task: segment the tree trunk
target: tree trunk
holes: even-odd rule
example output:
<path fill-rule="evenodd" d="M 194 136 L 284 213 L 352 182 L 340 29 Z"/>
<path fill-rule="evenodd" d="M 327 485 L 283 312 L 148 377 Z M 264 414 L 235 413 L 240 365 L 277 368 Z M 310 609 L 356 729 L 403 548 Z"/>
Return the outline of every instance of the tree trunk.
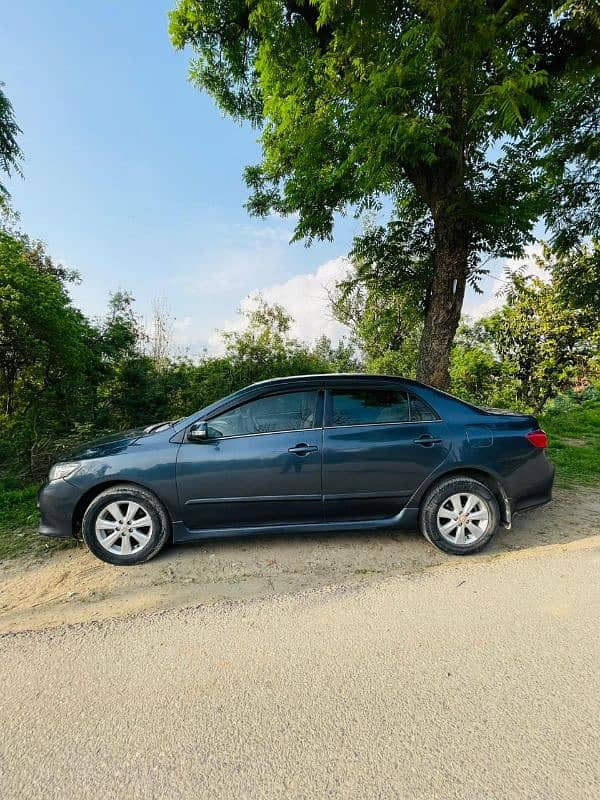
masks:
<path fill-rule="evenodd" d="M 435 236 L 436 246 L 434 255 L 435 271 L 431 286 L 425 314 L 424 327 L 420 343 L 417 370 L 417 379 L 438 388 L 448 390 L 450 381 L 449 366 L 451 349 L 460 318 L 463 303 L 468 267 L 468 260 L 470 241 L 468 235 L 456 220 L 439 220 L 435 220 Z"/>
<path fill-rule="evenodd" d="M 15 369 L 8 366 L 3 370 L 3 382 L 5 386 L 6 395 L 5 402 L 5 412 L 7 416 L 11 416 L 14 414 L 15 386 L 17 373 Z"/>

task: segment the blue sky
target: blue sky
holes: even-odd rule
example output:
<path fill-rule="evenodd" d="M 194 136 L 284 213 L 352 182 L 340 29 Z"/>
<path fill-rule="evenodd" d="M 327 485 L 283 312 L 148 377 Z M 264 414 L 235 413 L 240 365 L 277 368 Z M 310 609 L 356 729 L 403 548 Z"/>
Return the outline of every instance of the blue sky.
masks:
<path fill-rule="evenodd" d="M 0 32 L 0 75 L 23 133 L 20 140 L 25 155 L 24 178 L 8 181 L 14 207 L 21 213 L 23 230 L 46 242 L 51 255 L 79 271 L 84 281 L 72 291 L 75 302 L 90 316 L 104 313 L 109 292 L 121 287 L 134 293 L 140 313 L 149 316 L 153 299 L 164 297 L 175 320 L 176 344 L 196 354 L 204 345 L 214 345 L 213 330 L 228 326 L 247 293 L 263 288 L 268 299 L 284 302 L 299 319 L 298 334 L 311 338 L 323 330 L 335 335 L 339 330 L 323 311 L 322 281 L 333 277 L 341 262 L 330 263 L 348 252 L 352 236 L 361 226 L 351 217 L 338 224 L 334 243 L 319 243 L 310 248 L 288 242 L 293 224 L 288 220 L 250 218 L 243 207 L 248 194 L 242 178 L 243 166 L 260 160 L 256 131 L 223 117 L 210 99 L 187 82 L 187 54 L 173 50 L 167 34 L 167 15 L 173 1 L 107 0 L 102 4 L 90 0 L 23 0 L 4 7 Z"/>

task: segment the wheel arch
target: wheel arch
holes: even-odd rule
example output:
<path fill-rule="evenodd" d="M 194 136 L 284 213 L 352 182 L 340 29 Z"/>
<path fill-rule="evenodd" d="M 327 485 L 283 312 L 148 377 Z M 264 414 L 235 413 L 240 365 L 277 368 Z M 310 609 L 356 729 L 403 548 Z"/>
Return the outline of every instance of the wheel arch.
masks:
<path fill-rule="evenodd" d="M 421 511 L 422 501 L 432 488 L 448 478 L 463 476 L 476 480 L 485 485 L 497 499 L 500 512 L 500 522 L 505 527 L 510 528 L 512 516 L 510 502 L 504 486 L 500 477 L 484 467 L 476 466 L 465 466 L 457 465 L 441 474 L 436 475 L 427 482 L 421 485 L 411 500 L 410 505 L 417 505 Z"/>
<path fill-rule="evenodd" d="M 126 486 L 142 490 L 152 495 L 163 508 L 166 514 L 171 529 L 170 533 L 171 539 L 173 534 L 173 519 L 167 504 L 163 500 L 156 492 L 144 485 L 135 481 L 119 479 L 112 479 L 95 484 L 82 494 L 75 507 L 72 517 L 72 535 L 77 538 L 81 530 L 81 526 L 84 514 L 87 508 L 92 501 L 104 491 L 115 486 Z"/>

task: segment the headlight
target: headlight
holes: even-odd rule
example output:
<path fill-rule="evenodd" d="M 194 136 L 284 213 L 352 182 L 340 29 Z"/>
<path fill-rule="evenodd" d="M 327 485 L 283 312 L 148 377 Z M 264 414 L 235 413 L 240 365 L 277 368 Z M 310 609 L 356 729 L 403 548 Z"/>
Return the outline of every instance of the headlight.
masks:
<path fill-rule="evenodd" d="M 66 462 L 64 463 L 57 463 L 50 469 L 49 476 L 49 482 L 66 478 L 72 475 L 79 468 L 80 464 L 71 462 L 71 463 Z"/>

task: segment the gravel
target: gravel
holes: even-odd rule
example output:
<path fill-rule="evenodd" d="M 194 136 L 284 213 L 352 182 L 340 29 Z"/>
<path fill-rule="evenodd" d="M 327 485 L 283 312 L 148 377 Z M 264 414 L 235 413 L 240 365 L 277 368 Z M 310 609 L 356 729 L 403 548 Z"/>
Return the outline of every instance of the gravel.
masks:
<path fill-rule="evenodd" d="M 201 607 L 0 637 L 0 794 L 4 800 L 126 798 L 294 799 L 311 798 L 376 799 L 515 798 L 565 800 L 600 797 L 600 629 L 600 536 L 478 560 L 456 559 L 419 573 L 382 578 L 362 585 L 318 588 L 301 594 L 216 603 Z"/>

